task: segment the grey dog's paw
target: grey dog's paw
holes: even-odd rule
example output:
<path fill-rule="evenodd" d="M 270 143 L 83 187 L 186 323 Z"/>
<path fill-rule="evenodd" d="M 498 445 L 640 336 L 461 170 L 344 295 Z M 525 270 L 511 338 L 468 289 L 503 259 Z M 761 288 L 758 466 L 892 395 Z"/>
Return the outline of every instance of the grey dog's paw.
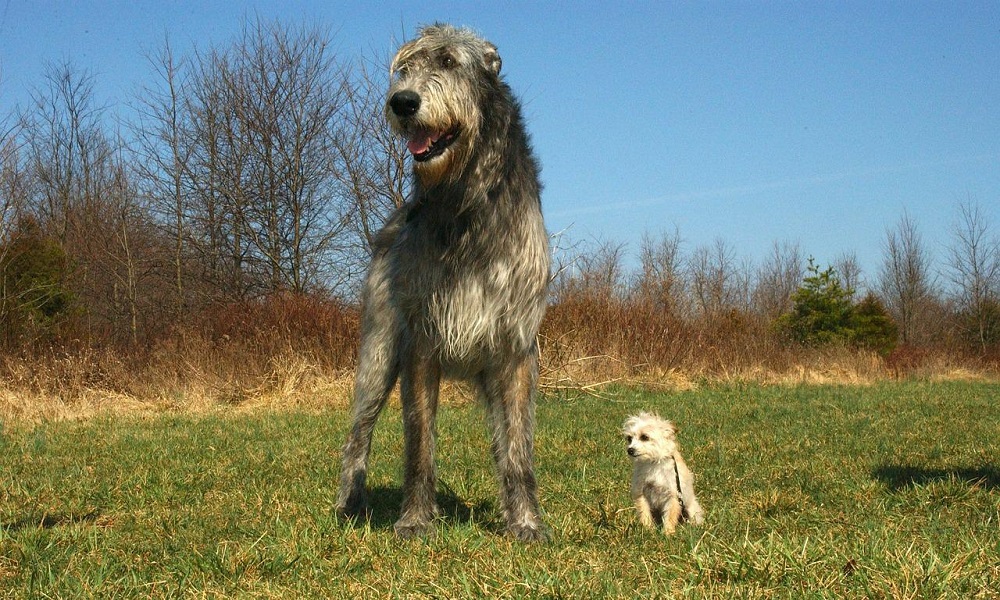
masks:
<path fill-rule="evenodd" d="M 344 501 L 339 501 L 334 508 L 338 518 L 342 520 L 351 520 L 365 517 L 368 513 L 369 508 L 366 494 L 363 491 L 359 493 L 351 493 Z"/>
<path fill-rule="evenodd" d="M 507 529 L 507 534 L 518 541 L 525 542 L 546 542 L 550 540 L 550 535 L 546 527 L 542 524 L 524 525 L 510 525 Z"/>
<path fill-rule="evenodd" d="M 434 526 L 432 521 L 428 520 L 402 518 L 394 524 L 394 530 L 397 536 L 402 539 L 410 539 L 426 537 L 434 532 Z"/>

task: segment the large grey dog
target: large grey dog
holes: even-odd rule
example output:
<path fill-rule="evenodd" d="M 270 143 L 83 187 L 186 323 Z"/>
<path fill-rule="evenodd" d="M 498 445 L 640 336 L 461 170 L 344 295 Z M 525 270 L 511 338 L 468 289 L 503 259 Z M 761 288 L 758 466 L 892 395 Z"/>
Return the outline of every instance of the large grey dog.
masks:
<path fill-rule="evenodd" d="M 536 335 L 545 310 L 551 258 L 541 212 L 539 169 L 524 129 L 519 104 L 500 74 L 501 60 L 495 46 L 467 30 L 439 24 L 423 28 L 417 38 L 403 45 L 393 59 L 385 112 L 392 129 L 406 140 L 413 162 L 413 196 L 391 216 L 378 236 L 363 292 L 362 329 L 351 428 L 344 450 L 337 512 L 343 516 L 358 516 L 367 510 L 365 483 L 373 427 L 396 381 L 400 379 L 405 443 L 402 513 L 394 528 L 400 537 L 428 534 L 436 514 L 435 421 L 441 376 L 464 378 L 474 383 L 488 411 L 502 508 L 508 533 L 519 540 L 538 540 L 546 536 L 539 510 L 533 462 L 534 399 L 538 368 Z"/>

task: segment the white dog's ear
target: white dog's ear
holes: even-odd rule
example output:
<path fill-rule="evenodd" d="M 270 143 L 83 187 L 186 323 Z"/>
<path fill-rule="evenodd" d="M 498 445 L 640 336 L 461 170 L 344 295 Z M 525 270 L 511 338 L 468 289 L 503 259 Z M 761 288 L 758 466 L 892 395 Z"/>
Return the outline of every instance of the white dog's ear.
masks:
<path fill-rule="evenodd" d="M 629 435 L 631 432 L 635 430 L 638 424 L 643 417 L 641 413 L 638 415 L 633 415 L 626 419 L 623 425 L 622 430 L 622 434 L 625 436 Z"/>

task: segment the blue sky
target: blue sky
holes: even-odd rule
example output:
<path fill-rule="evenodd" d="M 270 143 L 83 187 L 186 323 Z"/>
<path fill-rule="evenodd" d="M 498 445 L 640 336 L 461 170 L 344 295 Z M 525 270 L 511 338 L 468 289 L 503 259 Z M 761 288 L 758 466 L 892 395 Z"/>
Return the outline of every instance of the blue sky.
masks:
<path fill-rule="evenodd" d="M 550 231 L 565 231 L 572 239 L 623 242 L 636 255 L 641 234 L 679 230 L 687 251 L 725 239 L 742 259 L 759 260 L 775 242 L 796 242 L 824 266 L 844 252 L 855 252 L 869 278 L 878 273 L 885 233 L 906 211 L 916 223 L 930 252 L 943 264 L 957 203 L 972 199 L 985 210 L 995 234 L 1000 234 L 1000 2 L 851 2 L 501 2 L 309 2 L 48 1 L 0 0 L 0 114 L 29 101 L 32 88 L 42 86 L 45 64 L 67 60 L 97 76 L 97 96 L 117 114 L 127 115 L 127 97 L 152 76 L 143 54 L 156 49 L 167 35 L 179 53 L 233 41 L 245 15 L 327 25 L 343 59 L 388 53 L 421 24 L 439 20 L 472 27 L 499 46 L 506 77 L 521 99 L 543 170 L 545 214 Z"/>

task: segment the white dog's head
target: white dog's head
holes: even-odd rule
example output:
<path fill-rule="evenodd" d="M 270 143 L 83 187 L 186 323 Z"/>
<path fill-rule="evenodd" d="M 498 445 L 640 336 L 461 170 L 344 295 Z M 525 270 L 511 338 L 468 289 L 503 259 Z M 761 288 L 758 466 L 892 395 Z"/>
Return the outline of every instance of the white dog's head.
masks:
<path fill-rule="evenodd" d="M 673 423 L 654 414 L 643 412 L 627 419 L 624 424 L 622 432 L 627 444 L 627 453 L 635 460 L 659 461 L 671 457 L 677 449 L 676 436 L 678 430 Z"/>

